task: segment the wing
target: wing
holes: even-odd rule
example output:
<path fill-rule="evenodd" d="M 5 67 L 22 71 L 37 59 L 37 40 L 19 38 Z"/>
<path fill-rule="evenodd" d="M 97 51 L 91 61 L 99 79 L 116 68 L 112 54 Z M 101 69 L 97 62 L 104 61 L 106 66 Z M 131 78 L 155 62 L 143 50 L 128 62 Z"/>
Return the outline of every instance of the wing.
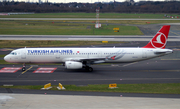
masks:
<path fill-rule="evenodd" d="M 67 60 L 70 61 L 74 61 L 83 62 L 84 61 L 92 63 L 104 63 L 106 58 L 66 58 L 66 62 Z"/>

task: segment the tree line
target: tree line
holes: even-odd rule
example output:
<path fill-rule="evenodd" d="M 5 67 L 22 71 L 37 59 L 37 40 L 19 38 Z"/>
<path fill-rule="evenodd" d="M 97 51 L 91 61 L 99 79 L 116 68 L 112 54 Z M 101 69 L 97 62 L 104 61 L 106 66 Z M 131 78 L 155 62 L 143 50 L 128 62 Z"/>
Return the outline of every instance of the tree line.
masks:
<path fill-rule="evenodd" d="M 99 7 L 101 12 L 108 12 L 127 13 L 180 13 L 180 2 L 178 1 L 172 1 L 156 2 L 150 1 L 144 2 L 146 1 L 143 1 L 135 3 L 125 2 L 106 3 L 92 3 L 94 4 L 88 3 L 41 3 L 43 4 L 35 3 L 16 2 L 0 2 L 0 12 L 33 12 L 37 13 L 64 12 L 87 12 L 85 13 L 95 12 L 95 10 Z"/>

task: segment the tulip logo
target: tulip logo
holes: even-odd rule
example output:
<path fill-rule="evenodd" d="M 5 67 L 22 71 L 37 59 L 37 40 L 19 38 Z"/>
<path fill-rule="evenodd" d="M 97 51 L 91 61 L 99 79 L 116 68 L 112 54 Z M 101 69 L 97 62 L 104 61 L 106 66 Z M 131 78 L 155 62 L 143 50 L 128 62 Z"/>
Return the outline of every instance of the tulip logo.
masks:
<path fill-rule="evenodd" d="M 156 48 L 163 48 L 166 44 L 166 37 L 163 33 L 159 32 L 156 34 L 156 35 L 151 41 L 152 46 Z"/>

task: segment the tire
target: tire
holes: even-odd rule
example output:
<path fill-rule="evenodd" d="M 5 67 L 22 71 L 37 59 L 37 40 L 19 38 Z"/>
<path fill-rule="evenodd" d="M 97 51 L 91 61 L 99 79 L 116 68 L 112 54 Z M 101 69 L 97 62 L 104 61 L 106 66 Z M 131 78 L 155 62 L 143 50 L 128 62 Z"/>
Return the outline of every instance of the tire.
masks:
<path fill-rule="evenodd" d="M 23 66 L 22 71 L 25 71 L 27 69 L 24 67 Z"/>
<path fill-rule="evenodd" d="M 93 71 L 93 68 L 91 67 L 89 67 L 88 71 L 91 72 Z"/>

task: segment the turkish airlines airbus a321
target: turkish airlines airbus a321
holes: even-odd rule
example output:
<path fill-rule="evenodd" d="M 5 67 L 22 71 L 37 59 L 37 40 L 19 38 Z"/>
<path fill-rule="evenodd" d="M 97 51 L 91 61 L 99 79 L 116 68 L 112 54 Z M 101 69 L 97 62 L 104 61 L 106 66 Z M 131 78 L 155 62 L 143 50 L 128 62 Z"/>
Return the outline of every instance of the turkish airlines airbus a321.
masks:
<path fill-rule="evenodd" d="M 4 60 L 11 63 L 22 63 L 24 64 L 22 70 L 26 70 L 25 65 L 25 63 L 63 63 L 67 69 L 79 69 L 84 68 L 89 71 L 93 71 L 93 67 L 90 67 L 91 64 L 104 63 L 113 63 L 132 62 L 139 61 L 148 59 L 168 54 L 173 52 L 173 50 L 169 49 L 165 49 L 166 43 L 168 36 L 170 28 L 170 25 L 165 25 L 160 29 L 147 45 L 141 48 L 118 48 L 120 47 L 114 48 L 22 48 L 14 50 L 9 54 L 4 57 Z"/>

